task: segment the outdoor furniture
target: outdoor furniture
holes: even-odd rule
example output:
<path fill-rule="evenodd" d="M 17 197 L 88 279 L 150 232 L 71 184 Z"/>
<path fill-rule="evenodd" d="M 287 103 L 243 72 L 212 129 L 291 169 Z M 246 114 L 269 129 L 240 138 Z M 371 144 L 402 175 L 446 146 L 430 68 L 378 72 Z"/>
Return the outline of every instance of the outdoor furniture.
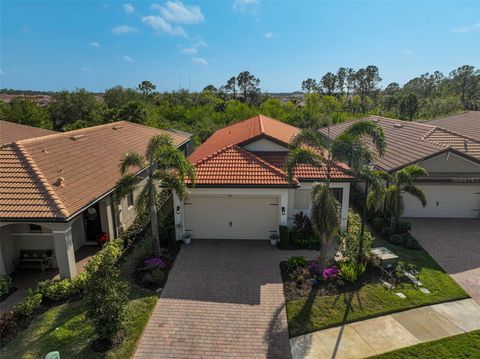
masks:
<path fill-rule="evenodd" d="M 20 250 L 20 257 L 14 260 L 14 265 L 16 269 L 42 269 L 42 273 L 46 268 L 50 268 L 53 255 L 53 250 Z"/>

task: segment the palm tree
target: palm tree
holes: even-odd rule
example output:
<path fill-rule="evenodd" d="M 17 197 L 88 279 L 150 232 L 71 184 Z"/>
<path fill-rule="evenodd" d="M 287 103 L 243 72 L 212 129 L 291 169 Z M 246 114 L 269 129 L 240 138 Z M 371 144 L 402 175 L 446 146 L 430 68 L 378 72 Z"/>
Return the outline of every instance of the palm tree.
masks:
<path fill-rule="evenodd" d="M 160 256 L 161 250 L 158 227 L 157 208 L 159 193 L 156 186 L 160 184 L 162 188 L 169 193 L 175 191 L 181 200 L 186 196 L 187 188 L 185 182 L 187 176 L 193 184 L 195 180 L 195 173 L 194 168 L 186 158 L 182 152 L 175 147 L 170 136 L 165 134 L 152 136 L 148 144 L 144 155 L 134 152 L 125 153 L 120 164 L 120 172 L 122 176 L 118 181 L 116 185 L 116 198 L 118 202 L 133 191 L 140 182 L 146 180 L 145 185 L 139 195 L 135 205 L 138 215 L 150 213 L 150 217 L 152 234 L 154 241 L 156 255 Z M 146 171 L 144 176 L 131 171 L 132 168 Z"/>
<path fill-rule="evenodd" d="M 417 165 L 410 165 L 392 174 L 383 174 L 384 179 L 389 184 L 385 191 L 385 208 L 390 217 L 390 231 L 393 235 L 397 229 L 397 227 L 404 210 L 404 201 L 403 194 L 408 193 L 420 201 L 421 204 L 424 208 L 427 204 L 426 193 L 418 186 L 414 184 L 414 180 L 418 177 L 423 176 L 427 176 L 428 172 L 424 168 Z M 377 195 L 375 191 L 371 192 Z"/>
<path fill-rule="evenodd" d="M 317 235 L 321 238 L 322 248 L 321 255 L 319 259 L 319 265 L 322 270 L 326 265 L 326 248 L 339 227 L 339 205 L 329 189 L 331 180 L 331 170 L 339 162 L 343 162 L 349 165 L 353 173 L 357 175 L 363 173 L 366 178 L 369 173 L 364 165 L 373 161 L 373 154 L 365 142 L 364 137 L 370 138 L 376 148 L 379 155 L 383 155 L 385 150 L 385 140 L 383 130 L 376 123 L 369 121 L 359 121 L 354 123 L 333 140 L 330 140 L 330 132 L 327 126 L 328 138 L 326 142 L 318 131 L 304 130 L 294 137 L 290 144 L 290 150 L 286 165 L 286 169 L 290 180 L 293 181 L 296 166 L 303 164 L 308 164 L 318 168 L 325 167 L 326 171 L 325 184 L 316 185 L 312 192 L 312 222 Z"/>

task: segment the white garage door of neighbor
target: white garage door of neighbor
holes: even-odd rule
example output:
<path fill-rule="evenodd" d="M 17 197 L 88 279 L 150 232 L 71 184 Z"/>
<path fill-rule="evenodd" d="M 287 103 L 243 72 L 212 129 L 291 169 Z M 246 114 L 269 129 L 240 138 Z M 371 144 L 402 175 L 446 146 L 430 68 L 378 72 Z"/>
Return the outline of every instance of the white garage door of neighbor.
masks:
<path fill-rule="evenodd" d="M 436 217 L 459 218 L 480 218 L 480 186 L 476 185 L 428 185 L 421 185 L 421 188 L 425 191 L 427 199 L 427 206 L 423 208 L 418 200 L 408 194 L 404 194 L 405 206 L 404 217 Z"/>
<path fill-rule="evenodd" d="M 277 232 L 278 228 L 278 198 L 274 197 L 216 196 L 191 196 L 185 202 L 185 227 L 186 233 L 190 233 L 192 238 L 209 239 L 256 239 L 260 240 L 269 239 L 271 234 Z"/>

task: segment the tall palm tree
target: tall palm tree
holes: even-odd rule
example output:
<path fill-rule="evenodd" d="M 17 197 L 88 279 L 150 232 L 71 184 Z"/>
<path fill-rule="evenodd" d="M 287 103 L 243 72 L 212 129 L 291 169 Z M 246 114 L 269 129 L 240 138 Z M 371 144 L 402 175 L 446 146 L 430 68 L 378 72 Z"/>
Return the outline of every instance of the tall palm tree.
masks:
<path fill-rule="evenodd" d="M 164 191 L 170 192 L 175 191 L 181 200 L 186 196 L 187 188 L 184 181 L 188 177 L 194 184 L 195 178 L 195 173 L 194 168 L 186 158 L 182 152 L 175 147 L 170 136 L 165 134 L 152 136 L 148 144 L 144 155 L 134 152 L 125 153 L 120 164 L 120 172 L 122 176 L 118 181 L 116 185 L 116 199 L 119 201 L 132 192 L 141 181 L 146 180 L 145 185 L 139 195 L 135 205 L 138 214 L 140 215 L 149 213 L 150 217 L 152 234 L 155 246 L 155 253 L 160 257 L 161 251 L 158 226 L 157 209 L 157 205 L 159 193 L 156 185 L 160 185 Z M 138 175 L 130 170 L 133 168 L 138 170 L 145 169 L 145 175 Z"/>
<path fill-rule="evenodd" d="M 414 180 L 418 177 L 423 176 L 427 176 L 428 172 L 422 167 L 417 165 L 410 165 L 392 174 L 382 173 L 383 179 L 389 183 L 384 194 L 386 200 L 385 203 L 386 204 L 385 208 L 390 217 L 390 232 L 393 233 L 396 231 L 397 227 L 404 210 L 404 201 L 403 194 L 408 193 L 420 201 L 421 204 L 424 208 L 427 204 L 426 193 L 418 186 L 414 184 Z M 375 190 L 371 192 L 373 193 L 376 195 Z"/>
<path fill-rule="evenodd" d="M 322 270 L 326 265 L 326 249 L 339 227 L 339 205 L 329 189 L 331 180 L 331 171 L 338 161 L 348 164 L 354 174 L 364 173 L 365 177 L 368 173 L 365 164 L 373 161 L 373 153 L 363 138 L 370 138 L 380 155 L 384 154 L 386 144 L 382 128 L 372 121 L 359 121 L 354 123 L 332 141 L 330 137 L 330 132 L 327 126 L 328 138 L 326 142 L 318 131 L 303 130 L 291 141 L 289 154 L 286 165 L 286 169 L 291 182 L 295 173 L 295 169 L 298 165 L 307 164 L 320 168 L 325 166 L 326 170 L 325 184 L 315 186 L 312 192 L 312 223 L 317 234 L 321 240 L 323 249 L 319 261 L 319 265 Z"/>

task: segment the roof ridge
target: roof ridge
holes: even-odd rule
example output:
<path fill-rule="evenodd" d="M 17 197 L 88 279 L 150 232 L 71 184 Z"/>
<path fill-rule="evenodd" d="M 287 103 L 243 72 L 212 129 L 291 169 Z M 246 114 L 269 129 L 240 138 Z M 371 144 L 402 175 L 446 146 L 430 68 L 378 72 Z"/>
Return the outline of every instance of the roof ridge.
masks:
<path fill-rule="evenodd" d="M 265 129 L 263 122 L 263 116 L 264 115 L 260 114 L 258 116 L 259 119 L 260 131 L 262 134 L 266 134 Z"/>
<path fill-rule="evenodd" d="M 43 189 L 47 194 L 51 203 L 56 207 L 57 211 L 61 213 L 65 217 L 69 217 L 69 213 L 63 203 L 57 195 L 54 190 L 50 185 L 37 166 L 32 158 L 20 142 L 16 142 L 11 143 L 16 147 L 34 174 L 37 178 Z"/>
<path fill-rule="evenodd" d="M 231 148 L 237 145 L 232 144 L 227 146 L 226 146 L 204 157 L 195 162 L 194 165 L 200 164 L 205 162 L 221 153 L 226 151 L 227 149 Z"/>
<path fill-rule="evenodd" d="M 286 172 L 280 168 L 272 164 L 257 156 L 253 153 L 244 149 L 238 145 L 234 145 L 232 146 L 240 150 L 240 152 L 243 152 L 257 160 L 268 167 L 272 170 L 277 172 L 288 179 L 288 176 Z M 296 178 L 295 181 L 297 181 Z"/>

